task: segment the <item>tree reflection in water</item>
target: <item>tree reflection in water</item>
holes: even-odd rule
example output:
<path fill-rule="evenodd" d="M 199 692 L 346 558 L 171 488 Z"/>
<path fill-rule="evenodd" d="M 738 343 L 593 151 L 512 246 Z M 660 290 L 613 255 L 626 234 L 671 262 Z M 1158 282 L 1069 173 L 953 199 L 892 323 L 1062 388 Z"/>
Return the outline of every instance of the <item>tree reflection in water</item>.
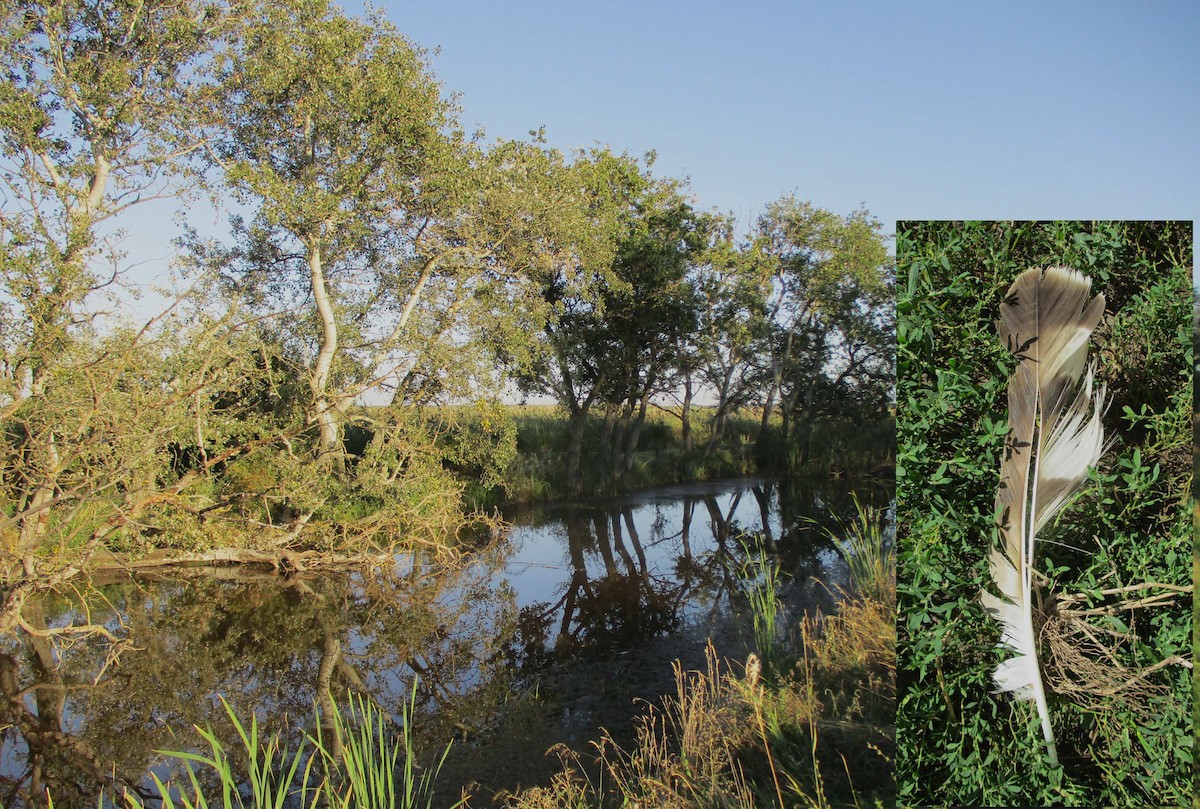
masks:
<path fill-rule="evenodd" d="M 458 570 L 426 570 L 409 574 L 290 579 L 223 570 L 192 571 L 187 578 L 101 584 L 81 600 L 47 599 L 33 604 L 25 615 L 26 628 L 5 639 L 0 665 L 6 728 L 0 740 L 0 776 L 6 804 L 26 802 L 49 787 L 56 806 L 93 805 L 99 784 L 145 791 L 148 769 L 165 774 L 158 749 L 188 749 L 199 742 L 191 726 L 211 726 L 223 740 L 237 739 L 218 697 L 224 697 L 240 717 L 257 716 L 265 731 L 296 731 L 310 723 L 315 702 L 351 689 L 364 692 L 396 714 L 414 672 L 420 672 L 419 701 L 448 707 L 436 719 L 453 724 L 456 713 L 503 685 L 503 673 L 486 670 L 498 640 L 510 633 L 514 614 L 511 592 L 479 585 L 496 571 L 478 563 Z M 89 620 L 119 627 L 129 645 L 113 660 L 109 641 L 95 637 L 69 643 L 41 632 Z M 431 721 L 424 724 L 433 732 L 443 722 Z"/>
<path fill-rule="evenodd" d="M 615 730 L 629 725 L 636 697 L 652 700 L 672 688 L 670 659 L 699 655 L 709 634 L 724 639 L 726 654 L 745 655 L 744 636 L 737 631 L 737 576 L 746 536 L 777 554 L 794 583 L 785 588 L 796 616 L 826 592 L 808 581 L 811 576 L 836 579 L 831 546 L 821 527 L 800 518 L 849 515 L 848 490 L 802 487 L 781 494 L 773 481 L 753 480 L 675 487 L 603 505 L 575 506 L 517 518 L 512 535 L 474 553 L 456 568 L 419 560 L 403 571 L 307 578 L 211 569 L 95 584 L 85 595 L 48 597 L 29 603 L 21 630 L 0 640 L 0 798 L 7 806 L 41 802 L 48 787 L 57 806 L 95 806 L 100 787 L 149 793 L 147 772 L 168 773 L 159 749 L 193 749 L 199 740 L 191 726 L 210 727 L 224 740 L 236 737 L 218 697 L 225 697 L 239 717 L 257 716 L 265 732 L 311 730 L 313 706 L 354 689 L 397 716 L 416 672 L 419 676 L 418 750 L 431 751 L 458 737 L 439 786 L 455 797 L 459 786 L 478 780 L 485 792 L 543 781 L 554 768 L 543 752 L 556 741 L 582 749 L 600 724 Z M 63 631 L 81 624 L 102 625 L 107 632 L 76 636 Z"/>

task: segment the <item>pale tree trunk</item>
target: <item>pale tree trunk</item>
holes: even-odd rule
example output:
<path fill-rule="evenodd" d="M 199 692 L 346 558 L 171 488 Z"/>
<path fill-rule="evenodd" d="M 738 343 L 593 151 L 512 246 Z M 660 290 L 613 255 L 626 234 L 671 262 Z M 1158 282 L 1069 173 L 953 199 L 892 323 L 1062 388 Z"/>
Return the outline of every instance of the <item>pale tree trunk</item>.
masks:
<path fill-rule="evenodd" d="M 778 388 L 777 384 L 773 382 L 768 391 L 767 399 L 764 402 L 762 415 L 757 443 L 761 444 L 764 441 L 775 399 Z"/>
<path fill-rule="evenodd" d="M 684 449 L 690 465 L 694 441 L 691 427 L 690 412 L 693 395 L 693 385 L 691 371 L 685 373 L 684 388 L 684 395 L 681 413 L 681 437 Z"/>
<path fill-rule="evenodd" d="M 313 396 L 311 419 L 318 425 L 320 432 L 320 457 L 340 453 L 340 445 L 336 405 L 330 399 L 328 391 L 332 365 L 338 346 L 338 330 L 328 283 L 323 271 L 321 245 L 318 239 L 313 238 L 308 241 L 308 263 L 314 300 L 321 323 L 321 332 L 318 356 L 310 376 L 310 386 Z"/>

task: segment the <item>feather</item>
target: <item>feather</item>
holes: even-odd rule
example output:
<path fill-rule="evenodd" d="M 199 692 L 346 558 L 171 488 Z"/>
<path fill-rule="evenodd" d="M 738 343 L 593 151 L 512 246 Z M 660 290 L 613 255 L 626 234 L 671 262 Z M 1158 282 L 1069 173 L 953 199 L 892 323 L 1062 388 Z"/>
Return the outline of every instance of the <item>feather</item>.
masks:
<path fill-rule="evenodd" d="M 1057 755 L 1038 658 L 1032 599 L 1033 567 L 1037 534 L 1082 486 L 1089 466 L 1096 465 L 1104 444 L 1100 419 L 1105 395 L 1103 385 L 1096 394 L 1093 382 L 1094 364 L 1087 359 L 1089 337 L 1104 313 L 1104 295 L 1091 296 L 1091 279 L 1070 268 L 1028 269 L 1015 280 L 1000 307 L 999 335 L 1019 361 L 1009 381 L 1009 431 L 1005 444 L 996 503 L 1000 540 L 989 556 L 990 572 L 999 596 L 983 591 L 982 603 L 1003 628 L 999 646 L 1017 654 L 1001 663 L 994 672 L 995 691 L 1035 702 L 1051 763 L 1057 765 Z"/>

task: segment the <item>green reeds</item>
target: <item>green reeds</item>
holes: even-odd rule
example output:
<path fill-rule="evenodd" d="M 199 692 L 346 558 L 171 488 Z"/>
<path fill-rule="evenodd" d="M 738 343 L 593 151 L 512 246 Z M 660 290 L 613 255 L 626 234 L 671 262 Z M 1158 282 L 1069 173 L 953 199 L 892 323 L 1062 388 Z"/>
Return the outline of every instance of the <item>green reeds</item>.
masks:
<path fill-rule="evenodd" d="M 430 809 L 434 798 L 432 785 L 451 747 L 448 742 L 434 768 L 422 770 L 417 764 L 412 726 L 416 708 L 416 679 L 411 694 L 402 707 L 400 736 L 390 732 L 385 714 L 361 696 L 350 696 L 345 713 L 331 700 L 332 709 L 323 717 L 315 710 L 315 735 L 306 732 L 293 753 L 276 734 L 261 740 L 256 716 L 251 715 L 248 728 L 223 699 L 224 708 L 237 734 L 246 761 L 244 771 L 235 767 L 229 751 L 211 729 L 196 729 L 210 750 L 205 754 L 177 751 L 159 751 L 186 764 L 186 783 L 182 785 L 152 777 L 161 797 L 163 809 L 284 809 L 285 805 L 308 809 L 320 806 L 366 809 Z M 206 794 L 197 767 L 210 769 L 216 777 L 220 796 Z M 139 798 L 126 794 L 124 803 L 131 808 L 143 806 Z"/>
<path fill-rule="evenodd" d="M 333 737 L 327 745 L 319 724 L 316 738 L 310 737 L 323 759 L 326 769 L 325 784 L 335 784 L 340 778 L 343 782 L 339 805 L 379 809 L 431 807 L 434 795 L 432 785 L 450 750 L 451 743 L 447 743 L 436 765 L 422 771 L 417 764 L 412 718 L 415 714 L 417 682 L 415 676 L 409 700 L 403 704 L 401 734 L 398 739 L 387 732 L 384 714 L 360 695 L 350 698 L 350 722 L 334 704 L 331 713 Z"/>
<path fill-rule="evenodd" d="M 895 566 L 894 545 L 885 534 L 885 512 L 877 507 L 862 504 L 855 493 L 853 498 L 856 514 L 849 522 L 839 521 L 842 537 L 831 531 L 827 531 L 849 568 L 851 585 L 860 596 L 877 602 L 888 603 L 894 598 L 894 586 Z"/>
<path fill-rule="evenodd" d="M 777 622 L 782 606 L 779 594 L 780 568 L 778 560 L 770 556 L 761 545 L 755 545 L 747 536 L 743 536 L 738 540 L 746 556 L 741 566 L 741 578 L 744 592 L 750 607 L 756 646 L 765 672 L 771 674 L 776 657 L 778 632 Z"/>
<path fill-rule="evenodd" d="M 307 807 L 311 805 L 306 799 L 313 756 L 305 756 L 305 740 L 301 741 L 299 748 L 293 755 L 282 747 L 279 737 L 274 735 L 260 742 L 257 718 L 252 714 L 248 730 L 239 720 L 230 705 L 222 699 L 222 704 L 238 735 L 246 754 L 246 773 L 240 779 L 224 746 L 211 729 L 196 729 L 200 736 L 209 746 L 211 752 L 209 756 L 187 752 L 160 751 L 186 762 L 186 772 L 191 788 L 190 794 L 180 789 L 178 785 L 162 782 L 154 772 L 151 776 L 161 796 L 163 809 L 208 809 L 213 806 L 225 809 L 283 809 L 301 761 L 307 759 L 301 780 L 300 805 Z M 196 764 L 210 768 L 215 772 L 221 788 L 220 800 L 214 802 L 203 792 Z M 138 800 L 128 793 L 125 797 L 129 806 L 142 806 Z"/>

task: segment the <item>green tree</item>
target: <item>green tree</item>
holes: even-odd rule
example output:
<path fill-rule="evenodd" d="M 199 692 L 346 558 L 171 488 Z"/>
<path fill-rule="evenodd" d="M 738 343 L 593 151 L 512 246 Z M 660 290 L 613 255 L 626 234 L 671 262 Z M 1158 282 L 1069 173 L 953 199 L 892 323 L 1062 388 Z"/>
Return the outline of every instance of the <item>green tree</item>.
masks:
<path fill-rule="evenodd" d="M 545 305 L 536 342 L 530 346 L 529 361 L 515 372 L 518 385 L 525 393 L 548 393 L 566 410 L 570 424 L 566 461 L 569 490 L 578 493 L 582 488 L 581 462 L 584 434 L 593 406 L 604 400 L 614 374 L 613 364 L 602 350 L 606 289 L 621 285 L 612 268 L 620 236 L 628 232 L 638 196 L 649 185 L 648 168 L 626 155 L 615 155 L 603 148 L 576 155 L 573 163 L 560 165 L 556 171 L 561 183 L 573 190 L 569 208 L 578 214 L 577 225 L 561 229 L 551 241 L 552 248 L 528 275 Z"/>
<path fill-rule="evenodd" d="M 841 376 L 844 383 L 887 352 L 881 326 L 889 301 L 889 263 L 880 223 L 862 209 L 844 217 L 789 196 L 772 203 L 757 223 L 757 235 L 774 264 L 773 288 L 768 304 L 769 331 L 764 351 L 769 377 L 761 424 L 764 434 L 773 408 L 778 404 L 785 444 L 789 441 L 794 427 L 804 428 L 814 416 L 819 392 L 830 372 Z M 869 336 L 874 339 L 863 344 L 861 338 Z"/>
<path fill-rule="evenodd" d="M 605 463 L 597 461 L 598 486 L 622 477 L 631 468 L 651 398 L 674 384 L 686 337 L 695 329 L 695 296 L 687 275 L 693 256 L 707 240 L 707 218 L 696 215 L 677 182 L 657 179 L 650 174 L 651 156 L 643 164 L 625 155 L 617 156 L 604 149 L 578 155 L 567 171 L 578 191 L 574 202 L 585 226 L 562 230 L 556 257 L 532 274 L 548 307 L 530 366 L 516 376 L 523 391 L 551 394 L 567 412 L 570 423 L 566 461 L 569 490 L 583 491 L 582 449 L 589 418 L 598 408 L 604 410 Z"/>
<path fill-rule="evenodd" d="M 675 181 L 659 181 L 649 186 L 637 201 L 629 231 L 620 239 L 613 265 L 615 282 L 602 289 L 603 317 L 592 349 L 610 370 L 606 390 L 605 432 L 609 449 L 613 482 L 617 484 L 632 467 L 651 398 L 675 389 L 694 361 L 687 347 L 697 328 L 698 298 L 689 275 L 695 259 L 707 246 L 713 218 L 697 214 Z"/>
<path fill-rule="evenodd" d="M 194 405 L 193 394 L 226 367 L 215 359 L 229 342 L 223 322 L 180 324 L 177 312 L 139 329 L 113 325 L 103 337 L 94 327 L 98 293 L 120 281 L 119 217 L 133 206 L 176 191 L 188 182 L 186 159 L 203 145 L 195 134 L 202 88 L 195 70 L 226 18 L 215 5 L 167 0 L 68 0 L 54 3 L 9 2 L 0 9 L 0 155 L 6 207 L 0 227 L 0 422 L 0 473 L 4 493 L 0 524 L 8 563 L 20 566 L 24 584 L 9 589 L 4 616 L 12 618 L 28 586 L 46 586 L 73 573 L 105 538 L 127 526 L 152 505 L 171 499 L 195 480 L 192 475 L 161 489 L 155 479 L 162 448 L 182 415 Z M 197 338 L 196 346 L 180 347 L 184 336 Z"/>
<path fill-rule="evenodd" d="M 345 17 L 323 0 L 299 0 L 257 4 L 220 62 L 222 129 L 216 133 L 212 150 L 239 202 L 257 209 L 250 223 L 234 218 L 235 248 L 224 257 L 253 301 L 300 313 L 294 324 L 298 353 L 303 353 L 309 391 L 308 420 L 319 429 L 319 456 L 330 459 L 342 453 L 341 422 L 357 395 L 383 381 L 398 377 L 417 308 L 438 274 L 457 270 L 458 254 L 441 227 L 452 214 L 466 163 L 462 133 L 455 129 L 454 111 L 419 51 L 379 17 L 364 22 Z"/>
<path fill-rule="evenodd" d="M 716 236 L 694 271 L 694 283 L 699 296 L 698 323 L 695 342 L 700 364 L 700 378 L 716 399 L 709 427 L 709 438 L 704 448 L 705 457 L 711 456 L 724 433 L 730 413 L 751 403 L 766 383 L 759 353 L 768 326 L 767 303 L 774 266 L 759 239 L 737 243 L 732 220 L 721 223 Z"/>

